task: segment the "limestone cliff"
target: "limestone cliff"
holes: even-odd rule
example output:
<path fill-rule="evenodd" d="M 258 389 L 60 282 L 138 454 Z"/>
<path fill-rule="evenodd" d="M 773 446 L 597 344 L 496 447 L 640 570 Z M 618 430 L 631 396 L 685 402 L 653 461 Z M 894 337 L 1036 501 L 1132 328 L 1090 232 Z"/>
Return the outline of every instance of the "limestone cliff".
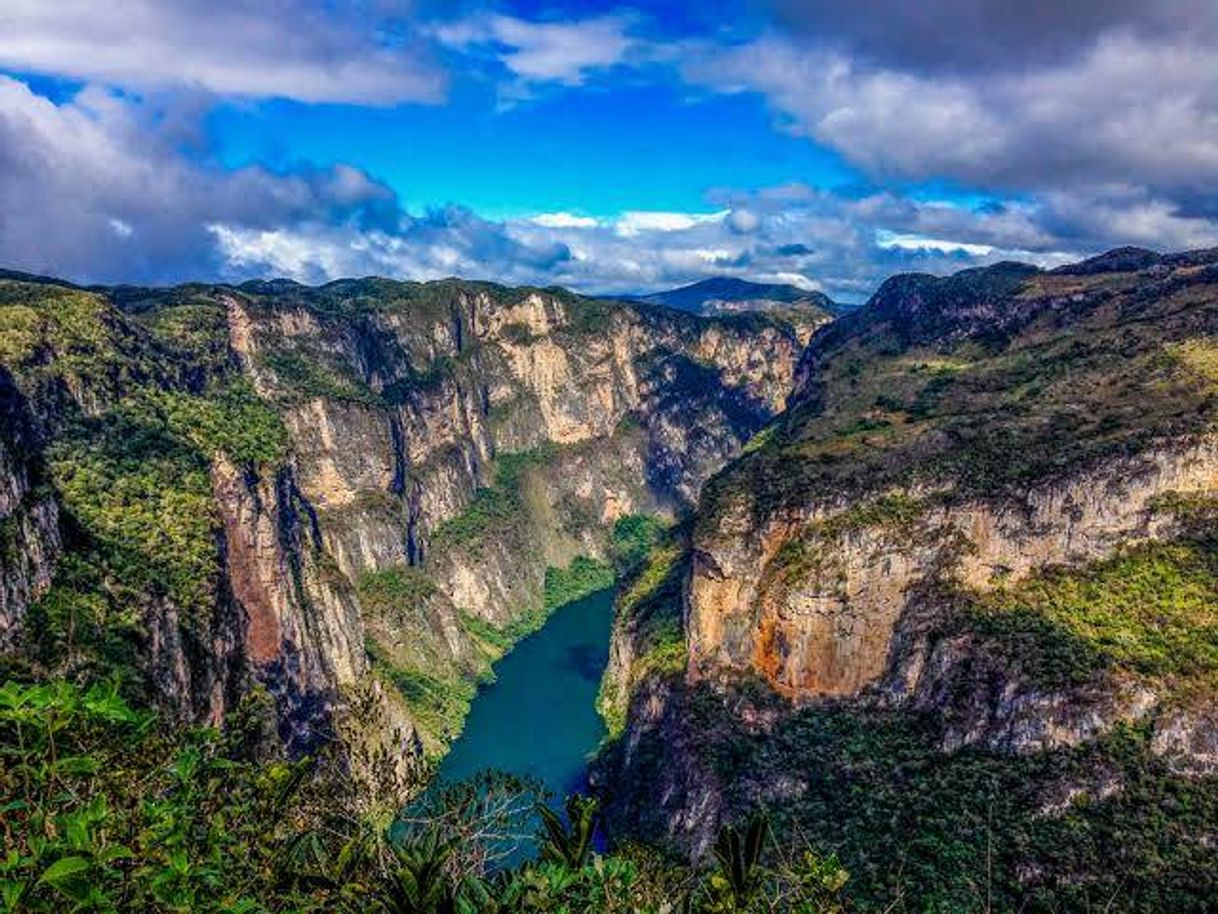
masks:
<path fill-rule="evenodd" d="M 4 332 L 0 468 L 5 539 L 1 617 L 7 664 L 50 663 L 58 674 L 117 670 L 154 702 L 184 721 L 219 722 L 256 683 L 273 696 L 281 739 L 293 752 L 311 751 L 338 734 L 398 789 L 408 782 L 424 748 L 438 750 L 452 734 L 476 681 L 519 633 L 541 618 L 546 573 L 581 556 L 604 556 L 613 521 L 630 513 L 671 514 L 689 507 L 704 481 L 780 408 L 792 381 L 799 341 L 790 325 L 764 317 L 704 320 L 659 309 L 586 300 L 560 290 L 513 290 L 487 284 L 344 281 L 313 289 L 288 282 L 87 291 L 58 283 L 8 280 L 0 285 Z"/>
<path fill-rule="evenodd" d="M 606 755 L 601 776 L 620 822 L 637 820 L 693 849 L 705 848 L 717 821 L 763 801 L 787 807 L 802 827 L 818 827 L 799 815 L 841 815 L 825 840 L 859 859 L 860 810 L 827 812 L 842 801 L 824 793 L 835 772 L 886 795 L 913 771 L 937 771 L 924 793 L 949 810 L 943 790 L 994 803 L 951 778 L 990 756 L 1024 800 L 1065 815 L 1088 800 L 1121 807 L 1124 781 L 1156 771 L 1156 785 L 1200 777 L 1198 791 L 1213 778 L 1218 659 L 1213 511 L 1218 488 L 1218 361 L 1218 254 L 1203 252 L 1153 259 L 1135 270 L 1102 260 L 1051 273 L 1009 264 L 947 278 L 895 277 L 865 306 L 816 334 L 803 355 L 788 410 L 705 488 L 674 584 L 645 576 L 622 597 L 607 691 L 630 710 L 621 739 Z M 1014 886 L 1097 878 L 1057 861 L 1040 874 L 1009 874 Z M 657 663 L 657 619 L 680 625 L 682 660 Z M 1013 807 L 1002 841 L 1030 826 Z M 1135 733 L 1138 751 L 1112 748 Z M 962 819 L 941 826 L 954 834 L 969 826 Z"/>
<path fill-rule="evenodd" d="M 0 586 L 0 646 L 8 644 L 29 604 L 44 594 L 49 587 L 54 564 L 61 549 L 57 503 L 47 492 L 38 490 L 38 466 L 32 458 L 32 431 L 26 403 L 7 370 L 0 370 Z"/>

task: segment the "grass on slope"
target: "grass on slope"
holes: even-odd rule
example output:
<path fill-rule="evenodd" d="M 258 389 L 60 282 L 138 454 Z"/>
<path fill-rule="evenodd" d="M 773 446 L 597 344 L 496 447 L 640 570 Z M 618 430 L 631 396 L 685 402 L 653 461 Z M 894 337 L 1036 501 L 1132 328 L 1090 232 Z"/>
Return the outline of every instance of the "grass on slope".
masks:
<path fill-rule="evenodd" d="M 1041 276 L 1030 280 L 1004 307 L 1028 311 L 1027 323 L 1002 334 L 976 332 L 950 335 L 933 344 L 907 338 L 883 320 L 820 345 L 814 384 L 786 416 L 751 443 L 741 461 L 708 485 L 702 514 L 707 525 L 742 492 L 752 493 L 755 509 L 764 514 L 778 507 L 901 485 L 945 486 L 962 495 L 992 495 L 1100 457 L 1135 452 L 1156 440 L 1208 431 L 1218 416 L 1214 338 L 1218 331 L 1218 290 L 1204 280 L 1147 291 L 1135 277 L 1069 278 L 1073 310 L 1067 317 L 1057 310 L 1067 277 Z"/>

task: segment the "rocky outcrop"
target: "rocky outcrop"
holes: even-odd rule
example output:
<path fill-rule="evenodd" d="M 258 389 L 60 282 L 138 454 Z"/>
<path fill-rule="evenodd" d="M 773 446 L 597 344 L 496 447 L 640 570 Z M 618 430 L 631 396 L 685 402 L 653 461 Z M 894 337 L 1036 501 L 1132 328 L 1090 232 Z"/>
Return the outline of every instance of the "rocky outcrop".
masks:
<path fill-rule="evenodd" d="M 1194 442 L 1171 442 L 1136 455 L 1045 482 L 999 500 L 943 504 L 935 492 L 887 492 L 874 497 L 874 513 L 842 501 L 808 504 L 800 514 L 787 513 L 756 528 L 750 527 L 751 509 L 743 502 L 696 538 L 686 617 L 693 677 L 725 668 L 757 671 L 778 691 L 793 698 L 852 697 L 884 681 L 889 696 L 915 693 L 930 659 L 924 655 L 897 656 L 898 623 L 908 614 L 924 583 L 945 576 L 975 591 L 1018 581 L 1031 571 L 1055 565 L 1084 563 L 1110 555 L 1116 548 L 1175 533 L 1178 526 L 1172 514 L 1157 509 L 1169 498 L 1205 495 L 1218 490 L 1218 440 L 1210 436 Z"/>
<path fill-rule="evenodd" d="M 262 391 L 282 401 L 295 448 L 301 490 L 317 510 L 324 544 L 348 579 L 399 565 L 431 565 L 453 603 L 499 625 L 534 600 L 558 527 L 572 527 L 570 541 L 598 553 L 591 532 L 632 511 L 676 511 L 694 500 L 702 482 L 780 407 L 789 388 L 797 344 L 793 332 L 776 322 L 699 321 L 686 315 L 580 300 L 571 296 L 455 285 L 445 299 L 351 312 L 323 311 L 310 299 L 249 299 L 232 292 L 225 298 L 231 344 Z M 549 448 L 545 471 L 534 474 L 531 507 L 550 518 L 533 568 L 518 555 L 481 555 L 477 563 L 463 565 L 459 554 L 430 555 L 432 537 L 441 525 L 468 509 L 478 489 L 495 485 L 495 459 L 502 454 L 534 453 Z M 324 371 L 326 377 L 301 379 L 298 365 L 306 360 Z"/>
<path fill-rule="evenodd" d="M 40 491 L 37 484 L 39 469 L 33 458 L 35 450 L 30 418 L 24 397 L 17 389 L 9 372 L 0 367 L 0 647 L 11 644 L 17 635 L 29 604 L 45 593 L 50 584 L 54 564 L 62 548 L 57 503 L 45 489 Z"/>
<path fill-rule="evenodd" d="M 1043 816 L 1077 814 L 1080 802 L 1121 804 L 1130 771 L 1155 784 L 1213 776 L 1216 696 L 1212 644 L 1212 509 L 1218 489 L 1214 352 L 1218 351 L 1218 253 L 1168 257 L 1128 252 L 1052 274 L 1012 263 L 950 277 L 896 276 L 868 304 L 817 333 L 802 356 L 788 410 L 705 489 L 691 527 L 686 575 L 661 612 L 681 619 L 686 655 L 679 669 L 648 664 L 647 628 L 622 604 L 605 692 L 629 711 L 619 739 L 604 752 L 597 781 L 612 819 L 696 853 L 706 850 L 717 823 L 763 804 L 822 816 L 838 802 L 824 785 L 839 774 L 846 790 L 901 790 L 922 771 L 943 771 L 921 786 L 938 797 L 969 788 L 971 765 L 1019 773 Z M 848 848 L 869 813 L 838 809 L 842 827 L 791 817 L 804 828 L 825 829 Z M 1166 647 L 1172 626 L 1203 647 L 1204 658 L 1172 660 L 1192 648 Z"/>

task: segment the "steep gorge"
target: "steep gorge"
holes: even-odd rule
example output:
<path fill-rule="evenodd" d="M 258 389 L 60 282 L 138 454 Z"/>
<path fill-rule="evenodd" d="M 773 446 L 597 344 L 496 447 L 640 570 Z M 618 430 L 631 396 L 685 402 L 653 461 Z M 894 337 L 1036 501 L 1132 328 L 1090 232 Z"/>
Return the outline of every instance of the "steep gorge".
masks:
<path fill-rule="evenodd" d="M 856 903 L 880 911 L 900 898 L 926 909 L 978 904 L 987 891 L 997 904 L 1038 910 L 1124 895 L 1119 909 L 1152 910 L 1199 903 L 1218 887 L 1196 870 L 1218 836 L 1218 583 L 1215 542 L 1218 258 L 1212 251 L 1166 257 L 1116 252 L 1054 273 L 1007 263 L 950 277 L 899 276 L 887 282 L 867 306 L 818 332 L 803 355 L 790 408 L 705 488 L 696 517 L 623 592 L 603 701 L 621 735 L 602 760 L 601 781 L 617 821 L 696 853 L 705 849 L 717 825 L 762 804 L 856 873 Z"/>
<path fill-rule="evenodd" d="M 707 320 L 660 309 L 583 299 L 560 290 L 520 290 L 457 281 L 417 284 L 368 279 L 311 288 L 287 282 L 89 290 L 15 276 L 0 283 L 3 318 L 3 635 L 9 669 L 50 664 L 55 675 L 120 672 L 154 703 L 184 721 L 218 723 L 258 683 L 272 695 L 281 739 L 294 751 L 310 750 L 340 735 L 355 772 L 402 789 L 426 754 L 440 751 L 458 726 L 475 683 L 518 635 L 543 619 L 548 579 L 562 582 L 606 558 L 613 522 L 632 514 L 671 516 L 691 505 L 704 481 L 780 408 L 793 378 L 799 343 L 791 326 L 759 316 Z"/>

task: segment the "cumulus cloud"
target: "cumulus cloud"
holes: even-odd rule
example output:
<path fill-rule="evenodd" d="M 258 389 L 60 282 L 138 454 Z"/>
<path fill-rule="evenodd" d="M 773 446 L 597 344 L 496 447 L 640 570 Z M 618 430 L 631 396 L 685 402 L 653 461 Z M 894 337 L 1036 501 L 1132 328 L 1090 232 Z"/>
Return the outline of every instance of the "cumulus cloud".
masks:
<path fill-rule="evenodd" d="M 1175 44 L 1147 42 L 1127 35 L 1105 37 L 1076 61 L 1046 68 L 963 78 L 868 67 L 832 48 L 802 44 L 776 32 L 742 45 L 703 53 L 685 66 L 691 81 L 727 92 L 761 92 L 790 123 L 791 128 L 833 148 L 876 178 L 926 179 L 947 178 L 971 186 L 1034 189 L 1062 187 L 1079 181 L 1098 185 L 1131 181 L 1180 201 L 1209 193 L 1218 179 L 1218 68 L 1213 66 L 1214 48 L 1185 39 Z"/>
<path fill-rule="evenodd" d="M 1101 36 L 1116 33 L 1158 39 L 1188 34 L 1214 33 L 1218 28 L 1218 7 L 1209 0 L 1026 0 L 1016 3 L 1005 0 L 874 0 L 865 4 L 852 0 L 769 0 L 780 22 L 791 31 L 823 44 L 833 45 L 864 61 L 922 72 L 988 72 L 1063 62 L 1094 45 Z"/>
<path fill-rule="evenodd" d="M 0 67 L 143 90 L 187 87 L 230 96 L 289 98 L 309 102 L 351 102 L 380 105 L 411 101 L 438 101 L 444 94 L 446 78 L 398 18 L 370 17 L 368 4 L 320 4 L 303 0 L 269 0 L 260 4 L 234 0 L 66 0 L 6 0 L 0 7 Z"/>
<path fill-rule="evenodd" d="M 621 231 L 624 219 L 552 218 L 554 213 L 494 223 L 457 208 L 418 219 L 406 218 L 395 233 L 303 224 L 270 231 L 233 231 L 216 228 L 228 264 L 258 275 L 284 274 L 308 281 L 369 272 L 424 279 L 455 275 L 514 283 L 567 285 L 578 290 L 606 294 L 632 293 L 677 285 L 712 276 L 727 275 L 820 289 L 844 300 L 861 300 L 891 273 L 907 270 L 942 272 L 1015 258 L 1049 267 L 1073 260 L 1096 248 L 1095 224 L 1078 220 L 1079 211 L 1062 199 L 1057 206 L 995 203 L 970 207 L 939 201 L 918 201 L 886 192 L 852 196 L 797 184 L 726 196 L 721 202 L 732 208 L 698 218 L 634 221 L 630 231 Z M 754 229 L 746 234 L 733 229 L 729 213 L 749 212 Z M 1051 227 L 1078 239 L 1078 247 L 1063 247 Z"/>
<path fill-rule="evenodd" d="M 478 14 L 468 18 L 440 25 L 434 29 L 435 36 L 443 44 L 467 53 L 476 53 L 498 62 L 525 87 L 532 84 L 553 83 L 571 86 L 581 85 L 590 74 L 622 63 L 633 48 L 640 46 L 628 33 L 633 18 L 622 13 L 577 21 L 531 21 L 506 15 Z"/>
<path fill-rule="evenodd" d="M 452 275 L 609 293 L 648 291 L 721 274 L 819 288 L 847 301 L 862 299 L 892 272 L 913 269 L 940 272 L 1013 258 L 1051 266 L 1122 243 L 1177 250 L 1218 243 L 1218 75 L 1207 17 L 1183 31 L 1155 0 L 1112 29 L 1079 5 L 1080 36 L 986 64 L 963 36 L 942 62 L 922 60 L 901 36 L 880 35 L 837 0 L 806 5 L 825 21 L 787 9 L 789 24 L 735 44 L 703 41 L 660 50 L 635 35 L 641 20 L 621 13 L 573 22 L 536 22 L 478 12 L 433 28 L 430 34 L 463 61 L 481 60 L 523 94 L 541 85 L 580 86 L 610 68 L 681 58 L 683 79 L 710 91 L 761 93 L 789 128 L 835 150 L 860 170 L 859 186 L 838 191 L 799 184 L 709 194 L 701 211 L 549 212 L 493 221 L 459 205 L 408 213 L 392 188 L 353 166 L 225 169 L 211 157 L 203 124 L 212 93 L 388 103 L 440 91 L 443 82 L 411 50 L 410 31 L 373 30 L 334 11 L 340 6 L 281 0 L 259 7 L 216 0 L 203 24 L 198 0 L 123 0 L 113 23 L 81 4 L 81 27 L 67 15 L 51 26 L 43 5 L 17 0 L 0 10 L 0 63 L 95 80 L 69 99 L 55 101 L 0 75 L 0 253 L 2 265 L 89 281 L 167 281 L 278 275 L 309 281 L 374 273 L 420 280 Z M 927 178 L 975 191 L 932 199 L 915 184 Z M 286 41 L 275 23 L 297 12 L 310 19 Z M 109 86 L 180 87 L 141 98 Z M 948 15 L 958 0 L 927 0 L 928 16 Z M 977 16 L 1006 16 L 991 0 L 973 3 Z M 364 18 L 394 6 L 388 1 L 362 6 Z M 1029 16 L 1050 15 L 1034 0 Z"/>
<path fill-rule="evenodd" d="M 913 268 L 938 272 L 1015 257 L 1051 266 L 1119 242 L 1182 249 L 1216 242 L 1212 221 L 1201 215 L 1184 215 L 1144 188 L 1120 184 L 1047 192 L 1034 199 L 991 199 L 979 204 L 919 199 L 892 191 L 838 192 L 796 184 L 711 195 L 703 212 L 631 211 L 603 218 L 557 211 L 496 222 L 457 205 L 414 214 L 404 210 L 394 190 L 358 169 L 342 165 L 278 173 L 254 166 L 231 170 L 217 166 L 196 147 L 198 110 L 187 98 L 183 108 L 154 108 L 111 90 L 88 86 L 71 99 L 57 103 L 13 79 L 0 77 L 0 244 L 5 266 L 96 282 L 156 282 L 280 275 L 313 282 L 351 275 L 380 274 L 419 280 L 454 275 L 511 283 L 562 284 L 587 292 L 622 293 L 645 291 L 723 274 L 823 289 L 846 300 L 863 298 L 890 273 Z"/>
<path fill-rule="evenodd" d="M 599 224 L 596 218 L 581 216 L 565 212 L 555 212 L 553 213 L 542 213 L 531 217 L 531 221 L 539 225 L 551 228 L 591 228 Z"/>
<path fill-rule="evenodd" d="M 655 211 L 627 211 L 612 221 L 613 231 L 624 237 L 632 237 L 645 233 L 667 233 L 683 231 L 701 225 L 722 222 L 727 212 L 697 213 Z"/>
<path fill-rule="evenodd" d="M 152 111 L 110 91 L 89 86 L 62 105 L 34 93 L 24 83 L 0 75 L 0 250 L 8 267 L 101 281 L 157 281 L 215 274 L 220 266 L 207 225 L 218 222 L 261 227 L 308 221 L 348 225 L 360 231 L 390 228 L 399 220 L 397 199 L 389 188 L 352 167 L 304 168 L 282 176 L 257 167 L 226 170 L 196 162 L 182 147 L 181 120 L 175 110 Z"/>

